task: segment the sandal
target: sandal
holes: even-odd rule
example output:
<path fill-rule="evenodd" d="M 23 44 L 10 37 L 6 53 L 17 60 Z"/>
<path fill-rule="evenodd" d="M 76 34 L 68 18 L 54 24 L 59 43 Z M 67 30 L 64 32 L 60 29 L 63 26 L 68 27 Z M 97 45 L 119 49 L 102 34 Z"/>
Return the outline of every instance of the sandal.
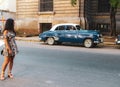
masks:
<path fill-rule="evenodd" d="M 13 76 L 10 72 L 8 75 L 9 78 L 13 79 Z"/>
<path fill-rule="evenodd" d="M 2 72 L 0 76 L 0 80 L 5 80 L 4 72 Z"/>

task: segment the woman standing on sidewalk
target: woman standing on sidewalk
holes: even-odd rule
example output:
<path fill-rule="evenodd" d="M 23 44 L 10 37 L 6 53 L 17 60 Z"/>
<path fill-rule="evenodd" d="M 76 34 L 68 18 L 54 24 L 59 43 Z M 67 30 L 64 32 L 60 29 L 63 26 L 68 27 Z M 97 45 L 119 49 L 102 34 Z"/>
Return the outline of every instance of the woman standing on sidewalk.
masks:
<path fill-rule="evenodd" d="M 9 78 L 13 78 L 13 76 L 11 72 L 12 72 L 14 58 L 16 54 L 18 51 L 17 46 L 15 40 L 16 33 L 14 29 L 14 20 L 10 18 L 11 19 L 7 19 L 6 22 L 5 27 L 3 31 L 3 37 L 5 45 L 4 50 L 3 48 L 3 53 L 2 53 L 4 57 L 4 63 L 3 61 L 1 72 L 0 79 L 3 80 L 5 79 L 5 71 L 8 65 L 8 76 Z"/>

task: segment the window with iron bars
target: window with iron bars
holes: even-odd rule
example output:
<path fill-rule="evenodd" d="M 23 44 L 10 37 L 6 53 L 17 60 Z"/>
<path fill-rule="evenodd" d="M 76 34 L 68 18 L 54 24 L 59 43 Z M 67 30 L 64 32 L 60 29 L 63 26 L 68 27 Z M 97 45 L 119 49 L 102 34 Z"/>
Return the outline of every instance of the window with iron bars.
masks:
<path fill-rule="evenodd" d="M 98 12 L 105 13 L 110 12 L 110 5 L 109 0 L 98 0 Z"/>
<path fill-rule="evenodd" d="M 53 11 L 53 0 L 40 0 L 40 12 L 42 12 Z"/>

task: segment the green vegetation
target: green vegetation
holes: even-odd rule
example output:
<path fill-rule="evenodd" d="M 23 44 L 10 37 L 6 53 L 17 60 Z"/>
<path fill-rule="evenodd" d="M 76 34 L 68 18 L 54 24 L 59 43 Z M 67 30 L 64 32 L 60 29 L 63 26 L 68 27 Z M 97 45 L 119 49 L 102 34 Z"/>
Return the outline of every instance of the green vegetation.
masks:
<path fill-rule="evenodd" d="M 120 6 L 120 0 L 110 0 L 111 10 L 110 8 L 110 12 L 111 26 L 111 36 L 116 36 L 116 16 L 117 10 Z"/>

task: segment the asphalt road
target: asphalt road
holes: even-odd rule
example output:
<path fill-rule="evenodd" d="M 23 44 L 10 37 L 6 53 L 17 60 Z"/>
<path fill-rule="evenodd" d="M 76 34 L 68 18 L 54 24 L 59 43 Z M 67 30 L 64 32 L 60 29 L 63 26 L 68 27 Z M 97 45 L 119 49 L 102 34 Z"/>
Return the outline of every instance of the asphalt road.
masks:
<path fill-rule="evenodd" d="M 63 46 L 65 45 L 57 46 L 59 45 L 54 46 L 50 46 L 41 44 L 37 42 L 27 42 L 19 41 L 18 44 L 19 50 L 19 54 L 16 56 L 14 64 L 13 73 L 15 78 L 13 79 L 6 78 L 4 81 L 0 81 L 0 87 L 120 87 L 120 50 L 118 49 L 104 48 L 87 48 L 76 46 Z M 4 57 L 0 56 L 0 65 L 2 64 L 3 58 Z"/>

